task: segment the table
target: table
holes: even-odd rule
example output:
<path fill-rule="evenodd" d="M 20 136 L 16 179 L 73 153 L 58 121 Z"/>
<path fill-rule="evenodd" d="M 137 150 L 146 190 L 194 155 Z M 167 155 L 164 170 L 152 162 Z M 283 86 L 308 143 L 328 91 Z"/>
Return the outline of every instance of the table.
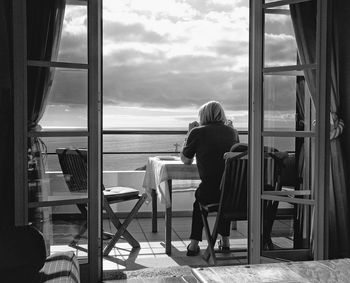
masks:
<path fill-rule="evenodd" d="M 300 282 L 304 283 L 317 282 L 333 282 L 342 283 L 349 282 L 350 274 L 350 259 L 344 259 L 316 261 L 292 262 L 238 266 L 222 266 L 199 268 L 193 268 L 192 271 L 194 275 L 200 282 L 205 283 L 209 282 L 212 283 L 237 282 L 241 283 L 260 282 L 264 283 L 281 282 L 293 283 Z"/>
<path fill-rule="evenodd" d="M 171 255 L 171 231 L 172 223 L 171 225 L 172 211 L 172 180 L 200 180 L 196 163 L 189 165 L 184 165 L 178 156 L 160 156 L 158 157 L 150 157 L 146 166 L 146 171 L 143 186 L 148 194 L 152 196 L 152 232 L 157 232 L 157 194 L 161 203 L 165 205 L 166 209 L 165 216 L 165 246 L 166 254 Z"/>

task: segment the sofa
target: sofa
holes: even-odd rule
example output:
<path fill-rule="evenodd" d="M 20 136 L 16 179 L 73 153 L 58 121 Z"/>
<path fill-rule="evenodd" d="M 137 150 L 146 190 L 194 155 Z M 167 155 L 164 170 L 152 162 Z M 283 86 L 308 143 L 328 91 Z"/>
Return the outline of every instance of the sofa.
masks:
<path fill-rule="evenodd" d="M 36 283 L 48 282 L 53 283 L 59 282 L 80 283 L 79 264 L 75 255 L 73 252 L 60 252 L 46 256 L 45 242 L 42 234 L 35 228 L 31 226 L 22 226 L 20 227 L 4 227 L 0 228 L 0 282 L 9 283 L 25 282 Z"/>

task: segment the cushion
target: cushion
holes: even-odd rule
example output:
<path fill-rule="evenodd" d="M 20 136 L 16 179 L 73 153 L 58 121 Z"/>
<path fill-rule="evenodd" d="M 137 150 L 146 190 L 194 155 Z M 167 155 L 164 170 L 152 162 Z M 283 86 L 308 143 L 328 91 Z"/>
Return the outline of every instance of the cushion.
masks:
<path fill-rule="evenodd" d="M 48 257 L 43 267 L 39 273 L 39 278 L 38 282 L 47 282 L 54 283 L 59 282 L 76 283 L 80 282 L 79 265 L 76 257 L 73 252 L 58 252 Z"/>
<path fill-rule="evenodd" d="M 128 187 L 108 187 L 110 188 L 105 188 L 105 190 L 103 192 L 106 197 L 112 196 L 116 196 L 121 198 L 137 196 L 139 195 L 139 191 L 135 189 Z"/>

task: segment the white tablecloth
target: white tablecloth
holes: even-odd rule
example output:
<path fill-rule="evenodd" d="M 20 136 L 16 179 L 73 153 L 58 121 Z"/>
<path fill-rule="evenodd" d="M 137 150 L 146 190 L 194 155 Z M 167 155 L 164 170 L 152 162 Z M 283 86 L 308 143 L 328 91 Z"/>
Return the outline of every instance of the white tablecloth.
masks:
<path fill-rule="evenodd" d="M 170 196 L 167 181 L 170 180 L 182 180 L 180 181 L 173 182 L 173 190 L 179 189 L 192 188 L 197 188 L 200 182 L 199 179 L 199 175 L 197 167 L 195 163 L 188 165 L 183 164 L 179 157 L 174 156 L 172 157 L 150 157 L 147 164 L 146 169 L 145 177 L 143 182 L 143 186 L 150 197 L 152 190 L 156 190 L 161 203 L 165 204 L 167 207 L 171 206 Z"/>

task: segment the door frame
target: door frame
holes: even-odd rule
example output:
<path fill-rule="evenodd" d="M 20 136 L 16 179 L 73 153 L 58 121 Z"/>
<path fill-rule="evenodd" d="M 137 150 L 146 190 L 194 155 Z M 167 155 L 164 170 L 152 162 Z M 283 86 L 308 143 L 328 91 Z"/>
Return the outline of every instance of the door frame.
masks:
<path fill-rule="evenodd" d="M 249 186 L 248 201 L 248 263 L 253 264 L 261 263 L 262 207 L 263 169 L 262 163 L 263 157 L 263 138 L 264 134 L 263 127 L 263 83 L 264 17 L 264 0 L 250 0 L 250 26 L 249 71 L 249 173 L 248 182 Z M 316 106 L 316 123 L 314 135 L 315 141 L 315 158 L 314 162 L 315 174 L 314 182 L 315 194 L 315 211 L 313 231 L 314 255 L 315 260 L 327 259 L 328 253 L 328 206 L 326 201 L 328 193 L 329 175 L 329 91 L 329 83 L 330 79 L 329 68 L 329 20 L 329 0 L 317 0 L 316 62 L 316 91 L 320 94 Z M 275 2 L 279 5 L 284 5 L 301 2 L 300 0 L 282 0 Z M 303 133 L 294 133 L 285 134 L 292 137 L 303 136 Z"/>
<path fill-rule="evenodd" d="M 87 282 L 98 282 L 102 280 L 102 224 L 101 220 L 102 210 L 101 200 L 102 192 L 102 70 L 102 0 L 86 0 L 88 24 L 88 64 L 83 64 L 35 61 L 35 66 L 50 67 L 61 67 L 84 69 L 88 69 L 88 131 L 70 131 L 68 136 L 64 131 L 27 133 L 27 66 L 32 64 L 27 59 L 27 38 L 26 15 L 26 1 L 20 0 L 12 0 L 13 45 L 14 107 L 14 168 L 14 200 L 15 226 L 28 225 L 28 195 L 27 190 L 28 186 L 27 169 L 27 139 L 30 135 L 50 137 L 69 136 L 84 136 L 88 138 L 88 148 L 89 152 L 88 165 L 88 238 L 88 264 L 80 263 L 81 277 Z"/>

